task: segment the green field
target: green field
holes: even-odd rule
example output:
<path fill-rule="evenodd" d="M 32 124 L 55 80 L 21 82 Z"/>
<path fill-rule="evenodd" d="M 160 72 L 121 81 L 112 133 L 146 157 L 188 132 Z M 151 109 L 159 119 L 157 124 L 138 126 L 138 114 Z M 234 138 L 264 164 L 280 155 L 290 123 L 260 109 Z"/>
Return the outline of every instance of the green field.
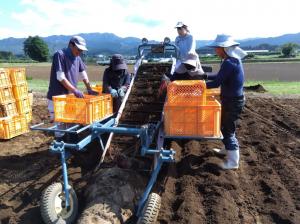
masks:
<path fill-rule="evenodd" d="M 245 86 L 250 86 L 259 84 L 263 86 L 267 91 L 268 92 L 276 95 L 291 94 L 300 94 L 300 82 L 292 82 L 274 81 L 247 81 L 245 84 Z"/>
<path fill-rule="evenodd" d="M 250 86 L 259 84 L 263 86 L 267 91 L 269 93 L 277 95 L 290 94 L 300 94 L 300 82 L 293 82 L 273 81 L 247 81 L 244 86 Z M 46 80 L 34 79 L 30 79 L 32 80 L 28 80 L 29 88 L 34 91 L 39 92 L 47 92 L 49 82 Z M 85 90 L 84 85 L 81 81 L 79 85 L 80 90 Z"/>

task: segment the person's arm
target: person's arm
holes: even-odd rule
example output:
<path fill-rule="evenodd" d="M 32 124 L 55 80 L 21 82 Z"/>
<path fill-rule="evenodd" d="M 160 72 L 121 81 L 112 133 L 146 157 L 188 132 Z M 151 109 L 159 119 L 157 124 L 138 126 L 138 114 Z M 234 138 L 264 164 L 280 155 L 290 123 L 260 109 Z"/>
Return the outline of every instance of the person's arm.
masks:
<path fill-rule="evenodd" d="M 83 98 L 84 97 L 83 93 L 72 85 L 65 77 L 64 73 L 62 72 L 57 72 L 57 77 L 59 78 L 57 78 L 62 85 L 70 92 L 74 93 L 75 96 L 79 98 Z"/>
<path fill-rule="evenodd" d="M 208 89 L 213 88 L 217 88 L 221 86 L 227 78 L 233 71 L 233 68 L 231 63 L 227 61 L 225 61 L 221 66 L 221 67 L 219 71 L 216 75 L 211 75 L 211 78 L 214 78 L 213 81 L 210 81 L 206 83 L 206 85 Z"/>
<path fill-rule="evenodd" d="M 88 77 L 87 73 L 85 72 L 87 71 L 83 71 L 79 73 L 79 75 L 81 79 L 85 85 L 86 88 L 88 92 L 92 90 Z"/>
<path fill-rule="evenodd" d="M 112 88 L 109 81 L 109 76 L 108 78 L 109 74 L 108 70 L 107 68 L 104 72 L 103 77 L 103 81 L 102 83 L 103 87 L 103 91 L 106 93 L 110 93 L 110 91 Z"/>
<path fill-rule="evenodd" d="M 124 84 L 122 86 L 125 92 L 126 91 L 127 91 L 128 88 L 130 84 L 131 80 L 131 76 L 126 69 L 125 74 Z"/>
<path fill-rule="evenodd" d="M 192 35 L 189 35 L 187 39 L 186 44 L 188 52 L 189 53 L 195 53 L 196 49 L 196 43 Z"/>

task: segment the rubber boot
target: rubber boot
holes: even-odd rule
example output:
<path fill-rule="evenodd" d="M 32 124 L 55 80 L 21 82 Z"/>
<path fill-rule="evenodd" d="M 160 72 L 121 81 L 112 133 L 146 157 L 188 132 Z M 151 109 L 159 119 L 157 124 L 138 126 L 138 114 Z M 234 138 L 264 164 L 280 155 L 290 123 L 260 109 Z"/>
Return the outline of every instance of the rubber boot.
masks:
<path fill-rule="evenodd" d="M 224 147 L 223 149 L 213 148 L 212 151 L 219 155 L 226 156 L 227 155 L 227 151 Z"/>
<path fill-rule="evenodd" d="M 227 159 L 224 163 L 220 164 L 221 168 L 226 170 L 231 169 L 238 169 L 239 165 L 239 150 L 228 150 L 227 153 Z"/>

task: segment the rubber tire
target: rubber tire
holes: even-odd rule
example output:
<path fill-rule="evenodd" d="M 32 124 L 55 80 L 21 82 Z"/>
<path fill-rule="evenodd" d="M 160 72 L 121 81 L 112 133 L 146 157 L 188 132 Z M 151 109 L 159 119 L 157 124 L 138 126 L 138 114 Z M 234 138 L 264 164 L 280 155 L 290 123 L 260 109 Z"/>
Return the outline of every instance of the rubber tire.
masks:
<path fill-rule="evenodd" d="M 159 212 L 161 205 L 161 198 L 158 194 L 154 193 L 151 193 L 148 198 L 142 212 L 141 216 L 138 220 L 137 224 L 152 224 L 156 223 Z"/>
<path fill-rule="evenodd" d="M 41 203 L 40 207 L 41 213 L 43 220 L 46 224 L 69 224 L 73 223 L 76 218 L 78 211 L 78 200 L 75 192 L 72 187 L 69 191 L 70 195 L 69 193 L 70 199 L 71 197 L 73 201 L 72 214 L 66 219 L 64 219 L 57 214 L 54 207 L 55 203 L 54 201 L 57 195 L 61 193 L 63 191 L 63 187 L 61 183 L 53 183 L 53 184 L 46 188 L 43 192 L 41 199 Z"/>

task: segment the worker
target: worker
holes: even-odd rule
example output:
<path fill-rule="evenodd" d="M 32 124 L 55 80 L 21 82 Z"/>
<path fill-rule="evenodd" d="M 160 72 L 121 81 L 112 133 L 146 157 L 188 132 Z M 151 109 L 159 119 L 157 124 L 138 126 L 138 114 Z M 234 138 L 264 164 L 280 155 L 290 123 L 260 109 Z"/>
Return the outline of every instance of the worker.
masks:
<path fill-rule="evenodd" d="M 158 98 L 160 99 L 164 99 L 166 95 L 167 91 L 167 86 L 171 81 L 180 80 L 203 80 L 205 76 L 206 77 L 199 60 L 198 55 L 193 53 L 189 53 L 179 66 L 175 72 L 171 75 L 172 74 L 164 74 L 162 77 L 161 83 L 158 92 Z"/>
<path fill-rule="evenodd" d="M 114 54 L 111 59 L 109 67 L 105 69 L 103 77 L 103 92 L 105 93 L 109 93 L 112 95 L 113 99 L 113 108 L 114 112 L 117 112 L 120 106 L 129 87 L 131 79 L 131 75 L 128 71 L 127 65 L 122 55 L 118 54 Z"/>
<path fill-rule="evenodd" d="M 176 71 L 180 65 L 183 60 L 185 60 L 188 54 L 196 54 L 196 42 L 192 35 L 191 35 L 187 25 L 182 22 L 178 22 L 175 27 L 177 30 L 178 35 L 175 40 L 175 44 L 178 49 L 178 55 L 179 57 L 176 63 L 175 70 Z"/>
<path fill-rule="evenodd" d="M 83 51 L 87 51 L 86 44 L 85 40 L 79 36 L 73 36 L 70 40 L 67 48 L 58 51 L 54 54 L 51 69 L 49 86 L 47 95 L 48 103 L 48 108 L 50 115 L 50 120 L 53 121 L 54 119 L 54 108 L 52 98 L 53 96 L 66 94 L 73 93 L 76 97 L 80 98 L 84 97 L 83 93 L 77 88 L 77 84 L 79 79 L 83 81 L 89 94 L 98 94 L 94 91 L 91 88 L 86 70 L 86 67 L 81 58 L 80 55 Z"/>
<path fill-rule="evenodd" d="M 183 60 L 182 62 L 176 70 L 173 75 L 170 76 L 171 81 L 178 80 L 199 80 L 203 79 L 203 75 L 205 74 L 201 66 L 201 64 L 198 55 L 195 53 L 189 53 Z"/>
<path fill-rule="evenodd" d="M 239 166 L 239 144 L 236 135 L 236 123 L 241 113 L 245 103 L 245 99 L 243 91 L 244 77 L 244 70 L 241 60 L 248 54 L 239 47 L 239 43 L 233 40 L 231 36 L 222 34 L 223 35 L 217 35 L 216 39 L 208 46 L 216 49 L 215 52 L 222 60 L 221 66 L 219 72 L 216 74 L 211 74 L 206 77 L 209 80 L 206 84 L 208 89 L 213 88 L 221 87 L 220 100 L 221 98 L 221 129 L 223 136 L 223 143 L 225 147 L 224 149 L 212 149 L 218 154 L 227 156 L 225 163 L 220 164 L 223 169 L 237 169 Z"/>

